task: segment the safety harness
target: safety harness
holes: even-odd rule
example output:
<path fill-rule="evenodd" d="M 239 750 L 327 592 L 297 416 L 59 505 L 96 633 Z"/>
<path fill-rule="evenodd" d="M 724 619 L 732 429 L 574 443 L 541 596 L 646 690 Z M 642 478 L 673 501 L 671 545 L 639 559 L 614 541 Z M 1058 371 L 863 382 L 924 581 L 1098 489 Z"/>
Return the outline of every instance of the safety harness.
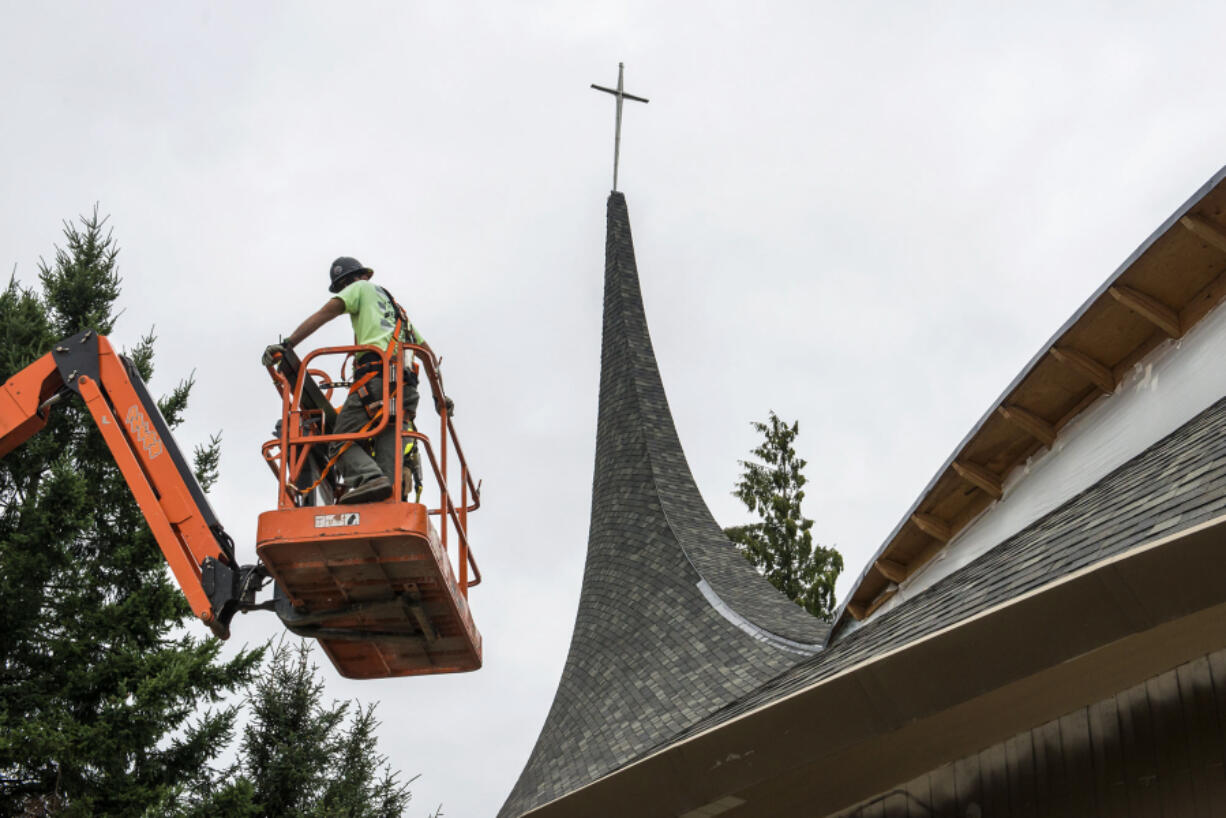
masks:
<path fill-rule="evenodd" d="M 370 419 L 357 434 L 362 435 L 377 426 L 384 412 L 382 389 L 373 389 L 370 383 L 382 374 L 383 366 L 382 356 L 372 356 L 363 361 L 360 353 L 354 360 L 353 381 L 348 390 L 350 395 L 356 394 Z M 423 488 L 420 460 L 416 438 L 409 437 L 402 453 L 404 465 L 408 467 L 414 482 L 415 502 L 420 500 Z M 405 340 L 404 329 L 407 324 L 409 337 L 416 338 L 406 312 L 386 288 L 378 287 L 391 302 L 397 317 L 389 345 L 402 345 Z M 346 440 L 326 463 L 317 479 L 305 489 L 296 489 L 299 494 L 305 495 L 319 486 L 342 455 L 357 441 Z M 418 383 L 417 366 L 414 362 L 412 367 L 403 366 L 402 370 L 411 386 L 416 387 Z M 411 431 L 417 431 L 412 418 L 405 417 L 405 429 Z M 368 453 L 373 454 L 373 446 L 368 442 Z M 399 363 L 399 354 L 391 357 Z"/>

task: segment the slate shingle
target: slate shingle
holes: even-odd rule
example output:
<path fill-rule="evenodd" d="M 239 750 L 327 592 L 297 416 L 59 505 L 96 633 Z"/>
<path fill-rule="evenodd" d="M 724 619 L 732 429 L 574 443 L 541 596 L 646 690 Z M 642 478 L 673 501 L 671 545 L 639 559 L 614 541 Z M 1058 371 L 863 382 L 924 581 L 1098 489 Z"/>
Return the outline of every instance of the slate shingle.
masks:
<path fill-rule="evenodd" d="M 624 196 L 614 191 L 608 202 L 601 378 L 593 498 L 585 575 L 569 653 L 553 704 L 530 758 L 499 816 L 515 816 L 587 784 L 746 695 L 808 655 L 788 647 L 787 641 L 818 648 L 829 628 L 780 594 L 735 551 L 710 513 L 695 484 L 675 429 L 647 329 Z M 738 625 L 712 606 L 698 585 L 703 581 L 742 624 Z"/>
<path fill-rule="evenodd" d="M 1052 512 L 931 587 L 855 630 L 839 629 L 824 651 L 784 672 L 746 696 L 695 723 L 643 753 L 641 757 L 793 693 L 856 664 L 899 647 L 1112 556 L 1226 514 L 1226 399 L 1222 399 L 1192 420 Z"/>

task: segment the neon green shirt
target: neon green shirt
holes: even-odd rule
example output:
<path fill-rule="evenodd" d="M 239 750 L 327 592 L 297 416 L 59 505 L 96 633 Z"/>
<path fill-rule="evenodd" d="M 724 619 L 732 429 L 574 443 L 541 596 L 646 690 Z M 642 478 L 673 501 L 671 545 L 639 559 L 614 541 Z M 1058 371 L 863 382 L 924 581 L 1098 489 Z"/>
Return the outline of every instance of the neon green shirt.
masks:
<path fill-rule="evenodd" d="M 395 329 L 396 315 L 392 300 L 386 291 L 367 280 L 360 279 L 348 285 L 337 296 L 343 303 L 346 311 L 350 316 L 356 344 L 386 348 Z M 406 329 L 406 338 L 411 336 L 414 343 L 423 343 L 423 338 L 411 324 Z"/>

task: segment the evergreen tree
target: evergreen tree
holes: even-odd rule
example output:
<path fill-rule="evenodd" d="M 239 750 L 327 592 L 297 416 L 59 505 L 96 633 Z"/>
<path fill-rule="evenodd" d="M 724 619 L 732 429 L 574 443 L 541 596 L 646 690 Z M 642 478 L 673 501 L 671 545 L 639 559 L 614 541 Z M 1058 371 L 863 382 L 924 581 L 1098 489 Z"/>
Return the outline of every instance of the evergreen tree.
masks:
<path fill-rule="evenodd" d="M 202 770 L 200 775 L 185 782 L 150 815 L 201 818 L 223 815 L 229 818 L 400 818 L 410 802 L 409 782 L 400 783 L 377 748 L 375 706 L 360 707 L 349 703 L 323 703 L 324 684 L 310 656 L 309 642 L 284 636 L 267 654 L 265 664 L 247 688 L 243 706 L 245 725 L 233 765 L 223 770 Z M 441 809 L 430 818 L 440 818 Z"/>
<path fill-rule="evenodd" d="M 814 545 L 811 529 L 814 521 L 803 516 L 801 506 L 805 493 L 803 488 L 807 481 L 802 472 L 807 461 L 797 457 L 793 442 L 798 433 L 798 421 L 788 426 L 771 411 L 768 423 L 753 422 L 754 428 L 765 437 L 763 443 L 751 452 L 762 462 L 740 461 L 743 471 L 733 494 L 761 518 L 761 522 L 725 529 L 725 534 L 736 544 L 743 554 L 775 587 L 815 616 L 827 620 L 832 617 L 835 605 L 834 586 L 844 563 L 837 549 Z"/>
<path fill-rule="evenodd" d="M 67 400 L 53 409 L 48 427 L 0 461 L 0 815 L 141 815 L 172 798 L 185 781 L 202 776 L 233 730 L 234 708 L 201 709 L 202 704 L 216 703 L 247 681 L 259 662 L 260 651 L 243 651 L 227 662 L 219 658 L 220 642 L 201 633 L 92 419 L 78 400 Z M 65 246 L 57 249 L 53 263 L 40 263 L 41 291 L 23 288 L 12 279 L 0 295 L 0 382 L 5 380 L 51 349 L 56 341 L 87 328 L 106 335 L 112 332 L 121 282 L 116 269 L 118 247 L 96 211 L 64 227 Z M 158 403 L 171 429 L 181 423 L 192 388 L 189 378 Z M 197 475 L 206 489 L 216 478 L 217 440 L 197 450 Z M 148 334 L 128 353 L 146 381 L 152 376 L 155 338 Z"/>
<path fill-rule="evenodd" d="M 273 649 L 267 666 L 252 686 L 249 697 L 250 720 L 244 730 L 240 756 L 243 773 L 250 782 L 258 814 L 268 816 L 371 818 L 397 818 L 407 808 L 410 798 L 407 783 L 400 783 L 376 748 L 374 704 L 359 708 L 348 702 L 324 704 L 323 684 L 311 659 L 308 643 L 300 640 L 294 648 L 283 638 Z"/>

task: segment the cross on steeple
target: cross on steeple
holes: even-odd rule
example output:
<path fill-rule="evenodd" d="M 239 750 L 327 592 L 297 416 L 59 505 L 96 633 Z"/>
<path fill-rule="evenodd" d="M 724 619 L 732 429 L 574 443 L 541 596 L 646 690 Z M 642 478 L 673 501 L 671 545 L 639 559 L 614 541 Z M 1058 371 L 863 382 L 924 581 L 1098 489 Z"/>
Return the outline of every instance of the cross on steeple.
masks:
<path fill-rule="evenodd" d="M 598 85 L 592 83 L 591 88 L 615 95 L 616 99 L 616 120 L 614 166 L 613 179 L 613 190 L 617 191 L 617 184 L 620 144 L 620 137 L 623 99 L 626 99 L 648 103 L 648 99 L 625 93 L 623 87 L 624 64 L 619 62 L 619 76 L 616 90 Z"/>

